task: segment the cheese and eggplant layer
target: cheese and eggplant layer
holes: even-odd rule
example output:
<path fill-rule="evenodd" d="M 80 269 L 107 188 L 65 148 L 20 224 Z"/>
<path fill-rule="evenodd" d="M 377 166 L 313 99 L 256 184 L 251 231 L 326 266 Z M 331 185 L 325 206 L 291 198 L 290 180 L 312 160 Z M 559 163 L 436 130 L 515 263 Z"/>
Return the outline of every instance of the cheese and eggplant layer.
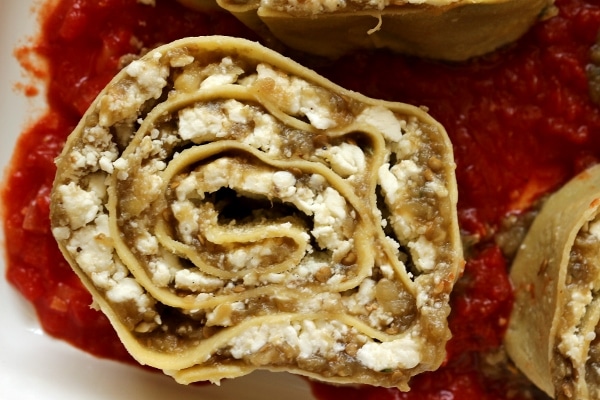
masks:
<path fill-rule="evenodd" d="M 600 164 L 582 172 L 549 198 L 534 221 L 514 261 L 510 276 L 515 288 L 515 303 L 506 337 L 507 350 L 518 367 L 538 386 L 553 398 L 583 400 L 600 398 L 600 279 Z"/>
<path fill-rule="evenodd" d="M 158 48 L 126 66 L 99 95 L 69 138 L 57 162 L 58 170 L 52 194 L 51 215 L 52 231 L 67 259 L 92 294 L 97 306 L 107 315 L 129 352 L 140 362 L 163 370 L 180 382 L 213 381 L 240 376 L 257 369 L 292 372 L 328 382 L 368 384 L 408 389 L 407 381 L 417 373 L 438 368 L 444 358 L 448 337 L 449 295 L 463 265 L 456 211 L 457 193 L 452 149 L 444 128 L 419 107 L 371 99 L 342 88 L 273 51 L 247 40 L 215 36 L 183 39 Z"/>

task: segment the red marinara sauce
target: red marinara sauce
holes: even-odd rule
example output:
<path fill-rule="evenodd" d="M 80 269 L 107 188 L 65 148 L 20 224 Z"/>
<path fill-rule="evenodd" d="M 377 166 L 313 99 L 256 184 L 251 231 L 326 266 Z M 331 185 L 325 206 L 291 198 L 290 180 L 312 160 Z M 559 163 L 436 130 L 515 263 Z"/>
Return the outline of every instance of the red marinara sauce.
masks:
<path fill-rule="evenodd" d="M 492 239 L 506 216 L 525 212 L 540 196 L 554 190 L 580 170 L 600 161 L 600 109 L 590 101 L 586 75 L 589 53 L 600 27 L 600 3 L 596 0 L 555 0 L 560 14 L 538 24 L 520 41 L 488 56 L 460 64 L 448 64 L 391 54 L 384 51 L 353 54 L 316 70 L 340 85 L 373 97 L 427 106 L 431 114 L 445 126 L 454 145 L 459 189 L 459 211 L 462 233 L 477 240 L 469 247 L 467 267 L 453 294 L 450 324 L 453 335 L 445 364 L 440 370 L 415 377 L 409 393 L 373 387 L 341 388 L 313 383 L 313 392 L 319 399 L 422 400 L 461 399 L 468 400 L 525 399 L 533 393 L 505 375 L 486 371 L 484 359 L 499 354 L 513 296 L 507 274 L 509 260 Z M 91 299 L 60 254 L 49 229 L 49 193 L 55 170 L 53 162 L 66 138 L 95 96 L 118 70 L 121 55 L 133 54 L 180 37 L 217 34 L 257 39 L 233 17 L 221 12 L 192 13 L 173 1 L 157 0 L 155 7 L 139 4 L 134 0 L 59 0 L 53 8 L 44 10 L 41 35 L 29 50 L 47 60 L 48 112 L 20 136 L 2 192 L 7 253 L 7 279 L 35 306 L 44 330 L 98 356 L 132 362 L 104 316 L 89 308 Z"/>

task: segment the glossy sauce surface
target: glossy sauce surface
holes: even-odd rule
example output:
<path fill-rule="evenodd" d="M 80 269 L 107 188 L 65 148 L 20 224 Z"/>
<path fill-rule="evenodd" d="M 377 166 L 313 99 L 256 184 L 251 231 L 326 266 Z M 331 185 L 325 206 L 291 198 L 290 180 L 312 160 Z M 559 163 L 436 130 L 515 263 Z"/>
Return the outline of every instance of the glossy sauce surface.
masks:
<path fill-rule="evenodd" d="M 313 383 L 314 394 L 322 399 L 484 399 L 529 398 L 531 391 L 511 369 L 505 369 L 500 345 L 513 300 L 507 273 L 511 255 L 503 253 L 494 238 L 509 215 L 520 215 L 542 196 L 555 189 L 580 170 L 600 160 L 600 109 L 589 100 L 586 68 L 600 25 L 600 3 L 593 0 L 556 0 L 560 15 L 535 26 L 521 41 L 491 55 L 462 64 L 446 64 L 379 52 L 350 55 L 334 63 L 320 63 L 316 70 L 338 84 L 369 96 L 427 106 L 431 114 L 445 125 L 454 146 L 460 195 L 459 208 L 461 227 L 468 241 L 466 270 L 453 295 L 450 325 L 454 335 L 448 346 L 448 358 L 441 370 L 416 377 L 410 393 L 378 388 L 339 388 Z M 7 279 L 35 306 L 44 330 L 98 356 L 132 362 L 104 316 L 89 307 L 91 300 L 59 252 L 49 229 L 49 193 L 55 171 L 53 160 L 61 150 L 62 144 L 92 100 L 119 69 L 122 55 L 133 54 L 180 37 L 219 34 L 257 39 L 233 17 L 221 12 L 193 13 L 172 1 L 158 0 L 155 8 L 131 0 L 59 0 L 55 8 L 42 10 L 42 31 L 35 43 L 17 52 L 24 61 L 28 53 L 38 54 L 47 61 L 48 112 L 21 134 L 2 193 L 7 252 Z M 313 63 L 296 54 L 297 61 Z"/>

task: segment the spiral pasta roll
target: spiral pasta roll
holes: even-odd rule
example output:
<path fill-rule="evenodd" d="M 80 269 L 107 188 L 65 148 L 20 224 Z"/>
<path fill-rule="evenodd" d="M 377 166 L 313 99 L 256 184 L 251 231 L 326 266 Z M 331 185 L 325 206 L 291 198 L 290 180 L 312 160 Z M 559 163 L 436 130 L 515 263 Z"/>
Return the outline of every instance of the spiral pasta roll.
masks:
<path fill-rule="evenodd" d="M 394 1 L 356 0 L 309 0 L 305 1 L 287 0 L 216 0 L 221 7 L 229 11 L 247 25 L 267 38 L 274 37 L 292 48 L 325 57 L 336 58 L 359 49 L 386 48 L 398 52 L 431 58 L 458 61 L 485 54 L 518 39 L 539 19 L 552 13 L 554 0 L 398 0 Z M 203 4 L 207 0 L 184 0 L 188 4 Z"/>
<path fill-rule="evenodd" d="M 238 377 L 257 369 L 287 371 L 326 381 L 365 383 L 406 389 L 410 376 L 440 366 L 449 334 L 446 322 L 449 294 L 463 264 L 456 215 L 456 188 L 452 150 L 444 129 L 419 107 L 373 100 L 341 88 L 275 52 L 247 40 L 216 36 L 184 39 L 158 48 L 124 68 L 97 98 L 69 138 L 59 159 L 51 206 L 52 230 L 63 252 L 116 330 L 127 349 L 141 363 L 157 367 L 183 383 Z"/>
<path fill-rule="evenodd" d="M 539 387 L 555 399 L 600 399 L 600 298 L 598 294 L 600 283 L 600 166 L 595 166 L 577 176 L 549 198 L 536 218 L 514 261 L 510 275 L 515 287 L 515 303 L 506 337 L 507 350 L 518 367 Z"/>

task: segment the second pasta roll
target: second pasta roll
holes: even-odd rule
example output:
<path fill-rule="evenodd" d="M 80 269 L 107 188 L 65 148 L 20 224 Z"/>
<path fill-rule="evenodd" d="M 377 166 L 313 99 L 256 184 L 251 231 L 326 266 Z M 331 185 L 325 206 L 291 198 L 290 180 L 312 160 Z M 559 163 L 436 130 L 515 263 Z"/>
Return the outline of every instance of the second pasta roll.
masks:
<path fill-rule="evenodd" d="M 125 67 L 100 94 L 68 140 L 59 159 L 51 206 L 52 230 L 64 254 L 109 319 L 129 352 L 141 363 L 159 368 L 183 383 L 234 378 L 258 369 L 291 372 L 334 383 L 363 383 L 407 389 L 409 379 L 420 372 L 436 369 L 444 359 L 448 331 L 449 295 L 463 265 L 456 211 L 457 194 L 452 149 L 444 128 L 419 107 L 371 99 L 343 89 L 277 53 L 247 40 L 216 36 L 185 39 L 159 47 Z"/>
<path fill-rule="evenodd" d="M 518 39 L 539 19 L 554 12 L 552 6 L 555 0 L 406 0 L 384 1 L 362 0 L 309 0 L 305 1 L 285 0 L 216 0 L 218 4 L 267 39 L 274 37 L 291 48 L 312 54 L 330 58 L 337 58 L 357 50 L 386 48 L 394 51 L 423 57 L 455 61 L 461 61 L 491 52 Z M 185 0 L 186 4 L 201 3 L 197 0 Z"/>
<path fill-rule="evenodd" d="M 597 294 L 600 289 L 600 164 L 580 173 L 547 200 L 534 222 L 515 259 L 510 275 L 515 287 L 515 303 L 506 337 L 507 351 L 519 368 L 539 387 L 555 399 L 597 399 L 600 395 L 600 299 Z"/>

